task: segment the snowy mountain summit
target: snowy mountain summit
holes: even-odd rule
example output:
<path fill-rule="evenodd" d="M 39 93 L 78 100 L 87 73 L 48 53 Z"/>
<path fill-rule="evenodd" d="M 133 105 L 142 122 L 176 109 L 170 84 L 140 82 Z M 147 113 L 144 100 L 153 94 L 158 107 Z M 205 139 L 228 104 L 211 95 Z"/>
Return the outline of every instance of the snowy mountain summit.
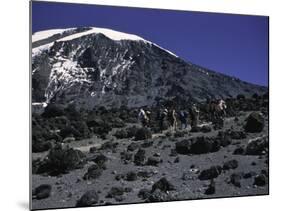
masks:
<path fill-rule="evenodd" d="M 123 105 L 130 107 L 136 107 L 146 105 L 154 105 L 162 100 L 174 99 L 195 100 L 199 101 L 208 98 L 234 96 L 238 94 L 250 94 L 264 92 L 265 88 L 247 83 L 235 78 L 223 75 L 184 61 L 173 53 L 155 44 L 136 35 L 115 31 L 110 29 L 90 27 L 82 28 L 55 29 L 37 32 L 32 35 L 32 102 L 37 103 L 75 103 L 82 107 L 91 108 L 96 106 L 119 107 Z"/>

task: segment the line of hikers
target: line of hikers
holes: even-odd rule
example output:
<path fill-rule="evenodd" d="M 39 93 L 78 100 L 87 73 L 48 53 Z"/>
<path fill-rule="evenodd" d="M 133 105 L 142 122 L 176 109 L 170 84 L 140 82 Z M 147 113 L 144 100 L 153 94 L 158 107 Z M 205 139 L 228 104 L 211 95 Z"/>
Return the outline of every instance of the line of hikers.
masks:
<path fill-rule="evenodd" d="M 171 109 L 163 108 L 159 110 L 157 115 L 157 119 L 159 122 L 159 127 L 161 132 L 167 128 L 167 123 L 169 128 L 174 131 L 179 128 L 178 124 L 178 120 L 179 120 L 181 125 L 180 126 L 181 129 L 186 129 L 188 126 L 189 119 L 191 128 L 195 128 L 198 127 L 199 120 L 199 116 L 200 112 L 196 104 L 192 104 L 192 106 L 187 110 L 189 111 L 183 110 L 176 111 L 173 107 L 169 108 Z M 206 111 L 210 114 L 212 121 L 218 120 L 216 119 L 221 118 L 222 118 L 226 115 L 226 111 L 225 111 L 227 107 L 225 101 L 223 100 L 220 100 L 216 101 L 212 101 L 208 102 Z M 151 112 L 142 108 L 141 108 L 139 112 L 138 117 L 139 121 L 141 122 L 143 127 L 149 127 L 151 119 Z"/>

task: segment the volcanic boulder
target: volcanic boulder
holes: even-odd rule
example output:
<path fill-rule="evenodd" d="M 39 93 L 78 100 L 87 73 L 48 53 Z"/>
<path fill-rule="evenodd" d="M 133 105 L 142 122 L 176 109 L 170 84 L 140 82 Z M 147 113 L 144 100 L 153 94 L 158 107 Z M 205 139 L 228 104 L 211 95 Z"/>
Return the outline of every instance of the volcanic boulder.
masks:
<path fill-rule="evenodd" d="M 163 202 L 175 200 L 177 199 L 174 197 L 169 193 L 162 192 L 161 190 L 157 189 L 151 193 L 150 194 L 148 198 L 147 197 L 146 202 Z"/>
<path fill-rule="evenodd" d="M 145 150 L 141 149 L 139 149 L 135 155 L 134 158 L 134 163 L 137 165 L 144 165 L 146 159 L 145 154 Z"/>
<path fill-rule="evenodd" d="M 130 144 L 129 144 L 127 148 L 127 151 L 134 151 L 139 148 L 139 144 L 134 142 Z"/>
<path fill-rule="evenodd" d="M 144 200 L 145 199 L 149 198 L 150 194 L 150 190 L 146 189 L 141 189 L 138 194 L 138 197 Z"/>
<path fill-rule="evenodd" d="M 129 181 L 133 181 L 137 180 L 137 173 L 136 173 L 132 171 L 131 171 L 127 173 L 126 176 L 126 180 Z"/>
<path fill-rule="evenodd" d="M 148 157 L 146 164 L 146 165 L 153 166 L 159 166 L 157 165 L 163 161 L 159 158 L 155 157 Z"/>
<path fill-rule="evenodd" d="M 225 170 L 236 169 L 238 166 L 238 161 L 234 159 L 232 160 L 230 160 L 224 163 L 223 166 L 223 170 Z"/>
<path fill-rule="evenodd" d="M 211 181 L 206 190 L 205 191 L 206 196 L 207 195 L 211 195 L 215 193 L 216 187 L 215 189 L 215 184 L 214 180 L 211 180 Z"/>
<path fill-rule="evenodd" d="M 99 197 L 96 191 L 94 190 L 89 190 L 91 191 L 88 191 L 84 194 L 82 196 L 78 201 L 77 200 L 76 207 L 84 207 L 91 206 L 97 203 L 98 203 Z"/>
<path fill-rule="evenodd" d="M 237 187 L 241 187 L 241 181 L 242 177 L 241 174 L 237 173 L 234 173 L 230 175 L 230 183 Z"/>
<path fill-rule="evenodd" d="M 131 190 L 131 188 L 125 188 L 117 186 L 116 187 L 112 187 L 106 196 L 106 198 L 113 198 L 117 201 L 122 201 L 123 199 L 123 197 L 124 193 L 132 191 Z"/>
<path fill-rule="evenodd" d="M 212 179 L 217 177 L 221 174 L 222 170 L 222 167 L 220 166 L 213 166 L 208 169 L 206 169 L 202 171 L 201 172 L 198 177 L 201 180 L 207 180 Z"/>
<path fill-rule="evenodd" d="M 83 177 L 84 180 L 96 179 L 100 177 L 102 174 L 102 169 L 96 164 L 92 164 L 88 169 L 86 174 Z"/>
<path fill-rule="evenodd" d="M 268 139 L 265 137 L 261 138 L 255 139 L 254 140 L 250 140 L 246 148 L 246 154 L 249 155 L 261 155 L 268 151 Z"/>
<path fill-rule="evenodd" d="M 104 169 L 106 168 L 105 164 L 108 159 L 106 156 L 100 153 L 100 154 L 95 155 L 90 159 L 93 161 L 101 168 Z"/>
<path fill-rule="evenodd" d="M 266 176 L 264 174 L 260 174 L 256 176 L 254 180 L 254 185 L 261 186 L 265 186 L 267 182 Z"/>
<path fill-rule="evenodd" d="M 35 188 L 36 189 L 32 192 L 33 198 L 39 199 L 37 200 L 48 198 L 50 196 L 52 188 L 51 185 L 46 184 L 42 184 L 44 185 L 41 185 Z"/>
<path fill-rule="evenodd" d="M 246 120 L 245 130 L 246 132 L 255 133 L 262 132 L 263 128 L 264 128 L 265 122 L 264 118 L 262 114 L 258 112 L 252 112 L 248 117 Z"/>
<path fill-rule="evenodd" d="M 148 128 L 144 127 L 142 128 L 141 128 L 136 131 L 135 138 L 136 142 L 138 140 L 143 140 L 147 139 L 152 138 L 152 133 Z"/>
<path fill-rule="evenodd" d="M 217 139 L 210 137 L 200 136 L 202 137 L 198 137 L 189 139 L 185 139 L 176 143 L 176 152 L 180 154 L 200 154 L 218 151 L 220 148 L 220 143 Z"/>
<path fill-rule="evenodd" d="M 85 156 L 81 151 L 73 149 L 74 148 L 63 148 L 59 145 L 52 149 L 50 151 L 46 159 L 44 159 L 38 168 L 38 173 L 48 173 L 51 175 L 55 175 L 67 173 L 71 170 L 82 168 L 86 162 Z"/>
<path fill-rule="evenodd" d="M 161 191 L 165 192 L 173 190 L 175 190 L 175 189 L 174 185 L 170 182 L 164 177 L 160 179 L 160 180 L 153 184 L 151 192 L 153 192 L 157 189 L 159 189 Z"/>

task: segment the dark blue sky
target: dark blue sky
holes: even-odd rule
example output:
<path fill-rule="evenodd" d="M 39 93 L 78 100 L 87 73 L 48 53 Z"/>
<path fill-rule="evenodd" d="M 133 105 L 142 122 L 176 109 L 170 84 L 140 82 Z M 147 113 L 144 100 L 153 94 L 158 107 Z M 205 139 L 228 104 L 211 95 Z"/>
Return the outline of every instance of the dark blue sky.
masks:
<path fill-rule="evenodd" d="M 129 33 L 136 34 L 161 46 L 173 52 L 185 60 L 216 71 L 229 75 L 234 76 L 249 82 L 262 85 L 268 85 L 268 17 L 258 16 L 235 15 L 181 11 L 118 7 L 78 4 L 53 3 L 49 2 L 40 2 L 34 1 L 32 4 L 32 32 L 49 29 L 85 26 L 91 26 L 108 28 Z"/>

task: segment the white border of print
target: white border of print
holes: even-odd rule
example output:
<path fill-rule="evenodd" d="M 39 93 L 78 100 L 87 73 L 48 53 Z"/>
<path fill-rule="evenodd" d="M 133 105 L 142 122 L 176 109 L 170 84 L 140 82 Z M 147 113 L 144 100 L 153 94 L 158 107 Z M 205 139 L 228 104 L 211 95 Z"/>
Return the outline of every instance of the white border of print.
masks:
<path fill-rule="evenodd" d="M 1 53 L 1 81 L 0 85 L 1 97 L 0 109 L 1 113 L 1 147 L 0 160 L 1 164 L 0 185 L 1 210 L 11 210 L 15 211 L 28 209 L 29 188 L 29 148 L 28 144 L 29 136 L 29 76 L 28 72 L 29 66 L 29 4 L 28 0 L 10 0 L 2 3 L 1 8 Z M 82 3 L 140 7 L 185 10 L 194 11 L 217 12 L 240 14 L 265 15 L 270 16 L 270 135 L 270 196 L 245 197 L 173 202 L 115 206 L 88 208 L 91 209 L 98 209 L 101 211 L 108 211 L 112 210 L 116 211 L 145 210 L 154 210 L 161 209 L 162 211 L 175 210 L 226 210 L 230 211 L 245 210 L 269 210 L 275 207 L 280 207 L 280 174 L 280 156 L 281 142 L 278 138 L 280 121 L 279 120 L 281 107 L 279 90 L 281 77 L 280 64 L 280 39 L 281 35 L 280 28 L 280 8 L 276 0 L 186 0 L 175 0 L 171 1 L 155 0 L 70 0 L 64 0 L 71 3 Z M 78 211 L 86 209 L 67 209 Z M 55 0 L 59 2 L 65 1 Z"/>

